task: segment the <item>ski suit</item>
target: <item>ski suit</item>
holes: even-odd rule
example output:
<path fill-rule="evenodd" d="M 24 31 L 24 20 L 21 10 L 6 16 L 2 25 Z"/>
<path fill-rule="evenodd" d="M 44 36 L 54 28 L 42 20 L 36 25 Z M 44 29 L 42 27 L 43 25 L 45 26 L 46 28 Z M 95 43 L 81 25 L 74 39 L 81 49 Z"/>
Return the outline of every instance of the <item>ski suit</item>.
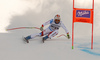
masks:
<path fill-rule="evenodd" d="M 66 34 L 69 33 L 67 29 L 63 23 L 62 22 L 61 20 L 57 25 L 54 20 L 55 19 L 52 19 L 42 24 L 42 28 L 43 27 L 49 24 L 50 24 L 48 28 L 47 28 L 40 33 L 38 33 L 30 35 L 31 37 L 31 39 L 36 37 L 37 36 L 41 36 L 48 35 L 49 38 L 51 38 L 57 35 L 58 33 L 59 28 L 61 27 L 65 30 Z"/>

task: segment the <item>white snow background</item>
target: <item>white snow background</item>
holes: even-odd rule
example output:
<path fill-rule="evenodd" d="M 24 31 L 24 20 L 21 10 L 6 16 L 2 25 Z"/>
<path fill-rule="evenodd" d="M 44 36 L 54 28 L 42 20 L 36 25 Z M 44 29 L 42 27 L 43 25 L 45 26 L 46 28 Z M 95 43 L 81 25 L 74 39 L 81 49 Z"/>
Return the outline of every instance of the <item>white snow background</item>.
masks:
<path fill-rule="evenodd" d="M 42 37 L 38 37 L 34 39 L 31 39 L 29 44 L 24 43 L 22 39 L 22 36 L 25 36 L 36 33 L 39 33 L 40 31 L 36 29 L 21 29 L 17 30 L 7 31 L 4 29 L 19 27 L 40 27 L 42 24 L 43 23 L 53 18 L 56 14 L 60 14 L 62 22 L 63 22 L 69 31 L 71 37 L 72 33 L 72 18 L 73 4 L 73 0 L 0 0 L 0 60 L 100 60 L 100 23 L 100 6 L 100 2 L 99 0 L 95 0 L 94 13 L 94 47 L 91 51 L 91 26 L 92 26 L 91 24 L 83 23 L 75 23 L 75 32 L 74 49 L 71 48 L 72 44 L 72 39 L 67 39 L 67 38 L 63 36 L 59 38 L 53 37 L 55 38 L 49 39 L 43 43 L 42 42 Z M 84 8 L 92 8 L 92 0 L 75 0 L 75 7 Z M 65 31 L 61 28 L 58 35 L 63 34 L 65 34 Z M 47 25 L 45 28 L 48 27 Z"/>

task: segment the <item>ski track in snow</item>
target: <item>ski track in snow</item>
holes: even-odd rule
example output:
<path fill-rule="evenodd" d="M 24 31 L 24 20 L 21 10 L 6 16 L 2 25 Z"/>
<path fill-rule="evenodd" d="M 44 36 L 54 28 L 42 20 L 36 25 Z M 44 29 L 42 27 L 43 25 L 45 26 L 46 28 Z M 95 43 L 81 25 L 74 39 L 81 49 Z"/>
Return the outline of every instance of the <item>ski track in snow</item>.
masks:
<path fill-rule="evenodd" d="M 79 44 L 78 48 L 80 48 L 80 50 L 89 54 L 96 56 L 100 56 L 100 51 L 99 53 L 100 49 L 100 48 L 93 47 L 95 48 L 93 49 L 92 51 L 90 47 L 86 47 L 92 44 L 90 43 L 87 44 L 87 43 L 82 44 L 78 43 Z M 94 42 L 94 45 L 98 45 L 99 47 L 99 44 Z M 97 50 L 97 51 L 96 52 L 96 50 Z"/>

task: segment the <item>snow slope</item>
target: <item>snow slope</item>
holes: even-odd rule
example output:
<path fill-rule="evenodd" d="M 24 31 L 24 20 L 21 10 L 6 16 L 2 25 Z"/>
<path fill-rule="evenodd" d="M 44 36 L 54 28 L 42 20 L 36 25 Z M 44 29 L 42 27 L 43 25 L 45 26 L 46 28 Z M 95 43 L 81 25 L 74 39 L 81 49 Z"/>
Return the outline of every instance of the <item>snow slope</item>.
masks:
<path fill-rule="evenodd" d="M 94 26 L 94 48 L 95 49 L 91 50 L 91 25 L 89 24 L 83 24 L 79 23 L 75 24 L 75 36 L 74 45 L 74 49 L 72 49 L 72 39 L 68 39 L 63 36 L 59 38 L 52 38 L 51 40 L 49 39 L 43 43 L 42 42 L 42 37 L 36 37 L 35 39 L 31 39 L 29 44 L 24 43 L 22 37 L 25 36 L 35 33 L 39 33 L 40 31 L 36 29 L 22 29 L 10 31 L 6 31 L 4 30 L 8 28 L 21 27 L 35 27 L 33 26 L 40 27 L 41 25 L 41 24 L 54 17 L 56 13 L 57 14 L 60 14 L 63 22 L 68 29 L 70 33 L 70 37 L 71 36 L 72 16 L 72 0 L 68 1 L 70 0 L 8 0 L 10 1 L 4 0 L 0 0 L 0 9 L 1 7 L 0 14 L 0 35 L 0 60 L 100 60 L 100 31 L 99 33 L 100 27 L 99 20 L 100 12 L 99 5 L 100 1 L 99 0 L 95 0 L 95 9 Z M 58 35 L 63 34 L 65 34 L 65 31 L 61 28 Z M 89 7 L 90 4 L 85 4 L 84 7 Z M 80 6 L 76 5 L 77 6 L 79 7 L 82 6 L 81 1 Z M 45 29 L 47 27 L 46 25 Z M 65 7 L 66 5 L 66 9 Z M 84 2 L 83 0 L 82 1 Z"/>
<path fill-rule="evenodd" d="M 90 41 L 89 43 L 88 39 L 83 41 L 84 40 L 78 39 L 76 39 L 75 44 L 74 49 L 71 49 L 71 39 L 69 40 L 63 37 L 64 38 L 53 38 L 52 40 L 48 39 L 49 40 L 44 42 L 46 43 L 42 43 L 42 42 L 41 38 L 37 38 L 30 40 L 30 43 L 28 44 L 24 43 L 23 39 L 22 41 L 22 36 L 28 34 L 24 32 L 20 33 L 1 33 L 0 35 L 1 39 L 0 37 L 1 42 L 0 43 L 0 60 L 100 60 L 100 41 L 94 43 L 94 48 L 92 51 L 90 47 Z"/>

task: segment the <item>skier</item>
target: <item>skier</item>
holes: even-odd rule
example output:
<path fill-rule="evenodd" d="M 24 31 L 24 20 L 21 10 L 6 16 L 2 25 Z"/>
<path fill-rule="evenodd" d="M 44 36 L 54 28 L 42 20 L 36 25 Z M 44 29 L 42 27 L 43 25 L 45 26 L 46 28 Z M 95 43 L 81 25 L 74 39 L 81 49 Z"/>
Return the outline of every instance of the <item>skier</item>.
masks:
<path fill-rule="evenodd" d="M 48 39 L 49 38 L 51 38 L 57 35 L 58 33 L 59 28 L 62 27 L 65 31 L 67 35 L 68 39 L 70 39 L 69 33 L 67 29 L 64 24 L 63 24 L 61 20 L 60 15 L 56 14 L 58 15 L 55 15 L 54 19 L 52 19 L 48 21 L 43 24 L 42 25 L 40 28 L 40 30 L 43 32 L 39 33 L 33 34 L 26 37 L 23 39 L 28 43 L 29 43 L 29 39 L 32 39 L 36 37 L 37 36 L 42 36 L 46 35 L 45 38 L 44 36 L 42 40 L 44 44 L 44 41 Z M 50 24 L 49 27 L 44 30 L 43 29 L 44 26 Z"/>

